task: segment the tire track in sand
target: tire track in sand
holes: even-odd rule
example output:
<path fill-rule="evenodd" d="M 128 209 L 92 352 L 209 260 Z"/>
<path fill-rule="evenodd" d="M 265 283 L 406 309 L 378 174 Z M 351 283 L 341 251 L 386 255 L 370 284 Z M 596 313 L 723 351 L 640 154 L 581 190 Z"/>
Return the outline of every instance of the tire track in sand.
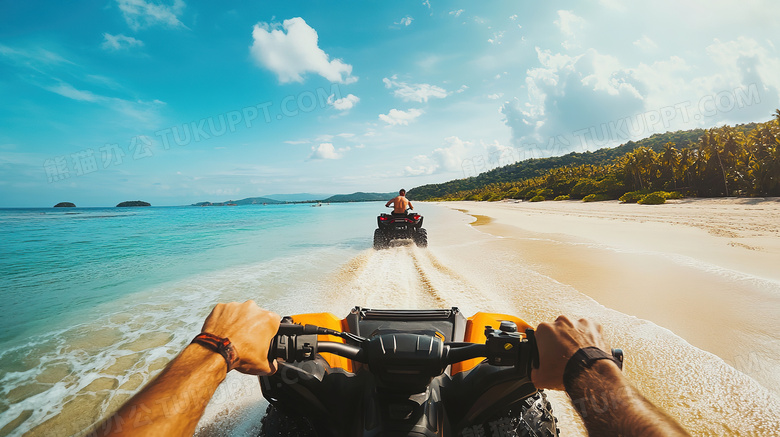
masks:
<path fill-rule="evenodd" d="M 411 245 L 396 245 L 381 251 L 371 249 L 363 252 L 346 263 L 328 280 L 329 286 L 321 294 L 323 306 L 339 313 L 355 305 L 380 308 L 445 308 L 457 303 L 452 299 L 475 289 L 464 278 L 441 263 L 430 251 Z"/>

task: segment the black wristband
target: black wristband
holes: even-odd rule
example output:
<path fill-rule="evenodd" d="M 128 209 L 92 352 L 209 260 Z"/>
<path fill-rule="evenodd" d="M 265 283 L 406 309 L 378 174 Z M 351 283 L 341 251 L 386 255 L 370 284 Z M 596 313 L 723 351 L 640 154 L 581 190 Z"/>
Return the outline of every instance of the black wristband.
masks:
<path fill-rule="evenodd" d="M 224 358 L 227 365 L 227 373 L 238 363 L 238 355 L 233 345 L 228 338 L 222 338 L 208 333 L 202 332 L 193 339 L 191 343 L 196 343 L 204 346 L 211 350 L 220 354 Z"/>
<path fill-rule="evenodd" d="M 566 365 L 563 376 L 563 383 L 567 392 L 570 392 L 573 384 L 577 377 L 585 370 L 591 367 L 597 361 L 604 359 L 612 361 L 622 369 L 621 363 L 612 355 L 604 351 L 597 347 L 586 347 L 578 350 L 569 360 Z"/>

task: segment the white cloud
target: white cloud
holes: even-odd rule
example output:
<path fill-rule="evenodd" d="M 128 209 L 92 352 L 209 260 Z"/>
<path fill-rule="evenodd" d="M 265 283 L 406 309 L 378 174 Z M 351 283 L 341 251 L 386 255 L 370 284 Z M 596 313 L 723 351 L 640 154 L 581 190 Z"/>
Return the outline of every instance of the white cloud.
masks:
<path fill-rule="evenodd" d="M 439 167 L 447 171 L 454 171 L 461 170 L 463 161 L 466 157 L 465 155 L 468 148 L 472 146 L 472 143 L 468 141 L 464 141 L 455 136 L 445 138 L 445 147 L 438 148 L 433 151 L 432 155 L 435 161 L 438 163 Z"/>
<path fill-rule="evenodd" d="M 432 9 L 431 8 L 430 0 L 425 0 L 421 3 L 424 5 L 428 7 L 428 9 Z"/>
<path fill-rule="evenodd" d="M 513 21 L 517 20 L 518 16 L 519 15 L 515 14 L 509 17 L 509 19 Z"/>
<path fill-rule="evenodd" d="M 474 145 L 471 142 L 462 140 L 455 136 L 451 136 L 444 139 L 445 146 L 436 149 L 429 155 L 419 155 L 414 158 L 415 166 L 406 166 L 404 170 L 405 174 L 410 176 L 425 175 L 441 172 L 445 172 L 462 171 L 463 162 L 468 156 L 468 150 Z"/>
<path fill-rule="evenodd" d="M 419 155 L 412 158 L 416 166 L 405 166 L 404 171 L 404 175 L 409 176 L 431 175 L 437 168 L 430 158 L 424 155 Z"/>
<path fill-rule="evenodd" d="M 413 108 L 407 111 L 395 109 L 391 109 L 388 114 L 380 114 L 379 119 L 391 125 L 408 125 L 412 121 L 418 117 L 423 114 L 423 111 L 418 109 Z"/>
<path fill-rule="evenodd" d="M 501 44 L 501 40 L 503 37 L 505 33 L 505 31 L 500 31 L 498 32 L 494 32 L 492 38 L 488 38 L 488 42 L 492 44 Z"/>
<path fill-rule="evenodd" d="M 496 93 L 488 95 L 487 94 L 487 98 L 492 100 L 496 100 L 502 97 L 503 95 L 503 93 Z"/>
<path fill-rule="evenodd" d="M 17 49 L 0 44 L 0 54 L 19 65 L 28 68 L 38 69 L 40 65 L 59 64 L 63 63 L 72 64 L 74 63 L 57 54 L 41 48 L 37 48 L 29 50 L 21 49 Z"/>
<path fill-rule="evenodd" d="M 303 75 L 310 72 L 317 74 L 330 81 L 347 84 L 356 82 L 358 78 L 351 75 L 352 66 L 343 62 L 339 59 L 329 60 L 329 55 L 318 47 L 318 33 L 299 17 L 295 17 L 284 21 L 280 30 L 278 23 L 260 23 L 255 25 L 252 33 L 254 42 L 250 50 L 252 56 L 257 64 L 270 70 L 276 74 L 281 83 L 304 81 Z"/>
<path fill-rule="evenodd" d="M 592 48 L 577 54 L 559 53 L 537 48 L 539 66 L 526 71 L 524 98 L 511 99 L 501 107 L 505 121 L 512 131 L 512 145 L 521 151 L 527 146 L 543 152 L 558 153 L 616 145 L 634 139 L 646 137 L 657 132 L 767 119 L 773 108 L 780 106 L 780 58 L 772 46 L 764 41 L 743 36 L 732 40 L 708 42 L 681 50 L 687 57 L 672 56 L 652 62 L 627 65 L 620 57 L 603 54 Z M 705 116 L 706 102 L 712 100 L 721 95 L 727 104 L 733 102 L 737 105 Z M 639 33 L 637 46 L 651 47 L 649 38 Z M 652 121 L 659 111 L 666 114 L 662 123 Z"/>
<path fill-rule="evenodd" d="M 751 38 L 740 37 L 735 40 L 727 41 L 716 40 L 705 47 L 703 51 L 713 68 L 704 71 L 700 67 L 705 61 L 685 59 L 675 56 L 647 64 L 641 63 L 637 66 L 627 70 L 643 92 L 646 110 L 654 110 L 678 104 L 691 105 L 688 118 L 693 120 L 692 124 L 676 124 L 669 129 L 687 129 L 700 126 L 710 126 L 717 123 L 738 123 L 765 119 L 772 109 L 780 106 L 780 77 L 776 73 L 780 68 L 780 60 L 771 44 L 764 45 Z M 759 99 L 734 111 L 722 111 L 714 117 L 703 118 L 699 112 L 701 102 L 723 93 L 734 96 L 743 94 L 750 89 L 757 91 Z M 683 122 L 682 117 L 677 116 L 675 122 Z"/>
<path fill-rule="evenodd" d="M 396 88 L 394 91 L 394 96 L 403 99 L 404 101 L 427 102 L 429 98 L 445 98 L 448 94 L 446 90 L 437 86 L 423 83 L 421 84 L 408 84 L 404 82 L 398 82 L 394 79 L 398 78 L 395 75 L 390 78 L 382 78 L 386 88 Z"/>
<path fill-rule="evenodd" d="M 502 167 L 519 161 L 527 158 L 536 157 L 533 153 L 529 154 L 520 152 L 518 149 L 502 144 L 496 139 L 489 143 L 482 141 L 480 143 L 484 150 L 482 154 L 483 159 L 487 158 L 487 164 L 488 168 L 484 168 L 473 160 L 464 161 L 464 174 L 469 176 L 477 174 L 490 168 Z"/>
<path fill-rule="evenodd" d="M 62 82 L 55 86 L 46 87 L 47 90 L 68 98 L 79 101 L 96 102 L 104 98 L 96 95 L 90 91 L 80 90 L 67 83 Z"/>
<path fill-rule="evenodd" d="M 646 52 L 651 52 L 658 48 L 657 44 L 651 39 L 647 35 L 643 35 L 641 38 L 633 42 L 633 45 Z"/>
<path fill-rule="evenodd" d="M 560 30 L 565 39 L 561 45 L 566 49 L 574 49 L 579 47 L 579 43 L 576 40 L 576 32 L 580 30 L 584 27 L 585 23 L 584 19 L 576 15 L 571 11 L 563 10 L 559 10 L 558 15 L 559 19 L 554 21 L 554 23 Z"/>
<path fill-rule="evenodd" d="M 394 24 L 406 26 L 409 26 L 412 22 L 414 20 L 412 16 L 407 15 L 399 20 L 399 22 L 395 22 Z"/>
<path fill-rule="evenodd" d="M 604 91 L 611 95 L 617 96 L 623 94 L 630 95 L 641 100 L 642 96 L 635 86 L 635 81 L 628 79 L 628 72 L 624 70 L 619 60 L 613 56 L 607 55 L 601 55 L 596 51 L 591 49 L 586 52 L 586 56 L 590 57 L 592 64 L 592 73 L 584 76 L 581 80 L 584 85 L 592 86 L 594 91 Z"/>
<path fill-rule="evenodd" d="M 98 104 L 108 108 L 117 112 L 123 116 L 135 119 L 145 123 L 151 123 L 158 117 L 157 110 L 166 103 L 158 100 L 147 101 L 137 100 L 128 100 L 96 94 L 88 90 L 81 90 L 66 82 L 59 81 L 58 85 L 50 86 L 43 86 L 42 88 L 73 100 Z"/>
<path fill-rule="evenodd" d="M 573 132 L 639 112 L 644 105 L 643 97 L 637 89 L 637 80 L 613 57 L 599 54 L 595 49 L 589 49 L 578 57 L 537 49 L 537 54 L 541 66 L 527 70 L 525 82 L 527 98 L 523 101 L 514 98 L 503 105 L 502 112 L 506 118 L 506 123 L 512 130 L 512 140 L 516 148 L 522 149 L 529 145 L 541 144 L 544 151 L 551 150 L 558 153 L 566 153 L 565 149 L 574 143 Z M 567 139 L 560 144 L 549 144 L 562 135 Z"/>
<path fill-rule="evenodd" d="M 332 106 L 336 109 L 340 111 L 346 111 L 352 108 L 356 104 L 360 101 L 360 98 L 352 94 L 348 94 L 346 97 L 334 100 L 335 94 L 328 97 L 327 103 Z"/>
<path fill-rule="evenodd" d="M 344 153 L 351 149 L 347 147 L 336 149 L 332 143 L 322 143 L 317 146 L 312 146 L 312 152 L 308 158 L 309 160 L 326 159 L 340 159 Z"/>
<path fill-rule="evenodd" d="M 498 140 L 494 140 L 490 143 L 485 143 L 484 141 L 480 141 L 481 145 L 487 150 L 488 155 L 501 154 L 501 155 L 505 154 L 514 150 L 514 149 L 508 146 L 500 144 Z"/>
<path fill-rule="evenodd" d="M 145 26 L 149 26 L 159 24 L 167 25 L 173 27 L 185 27 L 178 17 L 183 11 L 186 5 L 183 0 L 174 0 L 172 5 L 151 3 L 144 0 L 117 0 L 117 4 L 123 15 L 127 23 L 132 29 L 137 30 Z"/>
<path fill-rule="evenodd" d="M 451 11 L 450 10 L 449 15 L 454 15 L 452 16 L 459 17 L 464 11 L 464 9 L 460 9 L 458 10 Z"/>
<path fill-rule="evenodd" d="M 135 38 L 126 36 L 122 34 L 116 35 L 112 35 L 107 33 L 103 33 L 104 41 L 101 45 L 103 49 L 110 50 L 115 50 L 126 49 L 137 46 L 139 47 L 144 45 L 143 42 Z"/>

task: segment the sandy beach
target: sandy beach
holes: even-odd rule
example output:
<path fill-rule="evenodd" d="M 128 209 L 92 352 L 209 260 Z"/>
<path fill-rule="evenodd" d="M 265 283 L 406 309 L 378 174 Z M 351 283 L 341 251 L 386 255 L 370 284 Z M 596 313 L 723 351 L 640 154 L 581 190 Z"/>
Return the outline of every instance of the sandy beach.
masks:
<path fill-rule="evenodd" d="M 612 202 L 586 203 L 581 202 L 495 203 L 456 202 L 448 205 L 477 216 L 476 225 L 485 232 L 517 241 L 517 249 L 525 260 L 553 279 L 573 287 L 609 308 L 650 321 L 671 330 L 696 346 L 711 352 L 737 366 L 740 358 L 753 354 L 766 363 L 747 370 L 750 375 L 776 393 L 780 390 L 780 293 L 780 199 L 693 199 L 674 201 L 658 207 Z"/>
<path fill-rule="evenodd" d="M 695 390 L 715 404 L 727 401 L 731 391 L 752 392 L 757 388 L 727 380 L 738 376 L 725 376 L 722 369 L 748 376 L 762 388 L 758 396 L 776 405 L 780 388 L 780 271 L 780 199 L 688 199 L 657 206 L 647 206 L 614 202 L 585 203 L 572 201 L 531 203 L 527 202 L 447 202 L 441 204 L 469 215 L 473 228 L 492 238 L 496 257 L 512 255 L 516 263 L 595 301 L 589 304 L 577 298 L 563 299 L 534 314 L 571 313 L 598 319 L 601 314 L 619 313 L 639 322 L 645 321 L 671 332 L 682 343 L 673 345 L 664 340 L 653 345 L 642 340 L 636 327 L 627 328 L 610 315 L 601 320 L 616 342 L 621 340 L 636 368 L 626 371 L 660 403 L 663 396 L 685 396 L 675 384 L 684 391 Z M 673 401 L 664 407 L 675 417 L 692 412 Z M 718 435 L 710 428 L 692 428 L 695 435 Z M 521 283 L 529 278 L 519 271 L 505 273 Z M 723 434 L 742 435 L 746 432 L 725 431 L 731 426 L 724 422 Z M 704 369 L 691 370 L 702 364 L 700 360 L 711 361 Z M 723 367 L 715 373 L 711 366 Z M 705 402 L 694 397 L 690 401 Z"/>

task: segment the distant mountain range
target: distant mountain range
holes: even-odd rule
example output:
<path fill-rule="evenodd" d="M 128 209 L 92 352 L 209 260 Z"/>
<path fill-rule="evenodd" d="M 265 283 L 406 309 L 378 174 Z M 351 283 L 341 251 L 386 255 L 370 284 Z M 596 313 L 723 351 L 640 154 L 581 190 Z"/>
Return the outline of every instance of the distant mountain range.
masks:
<path fill-rule="evenodd" d="M 201 202 L 193 204 L 192 206 L 236 206 L 240 205 L 263 204 L 281 204 L 286 202 L 281 201 L 264 197 L 253 197 L 239 200 L 230 200 L 223 202 Z"/>
<path fill-rule="evenodd" d="M 198 202 L 191 206 L 233 206 L 257 204 L 270 204 L 303 203 L 314 203 L 318 202 L 329 203 L 352 202 L 377 201 L 389 200 L 397 195 L 395 192 L 389 193 L 377 193 L 357 192 L 352 194 L 324 195 L 319 195 L 307 193 L 272 195 L 264 197 L 254 197 L 237 200 L 230 200 L 222 202 Z"/>
<path fill-rule="evenodd" d="M 325 202 L 329 202 L 333 203 L 342 202 L 352 202 L 375 201 L 386 201 L 391 199 L 397 195 L 397 193 L 375 193 L 357 192 L 350 194 L 344 194 L 334 195 L 322 201 Z"/>
<path fill-rule="evenodd" d="M 280 201 L 285 202 L 298 202 L 315 201 L 328 198 L 332 196 L 332 193 L 322 194 L 324 193 L 296 193 L 294 194 L 275 194 L 264 196 L 263 197 Z"/>

